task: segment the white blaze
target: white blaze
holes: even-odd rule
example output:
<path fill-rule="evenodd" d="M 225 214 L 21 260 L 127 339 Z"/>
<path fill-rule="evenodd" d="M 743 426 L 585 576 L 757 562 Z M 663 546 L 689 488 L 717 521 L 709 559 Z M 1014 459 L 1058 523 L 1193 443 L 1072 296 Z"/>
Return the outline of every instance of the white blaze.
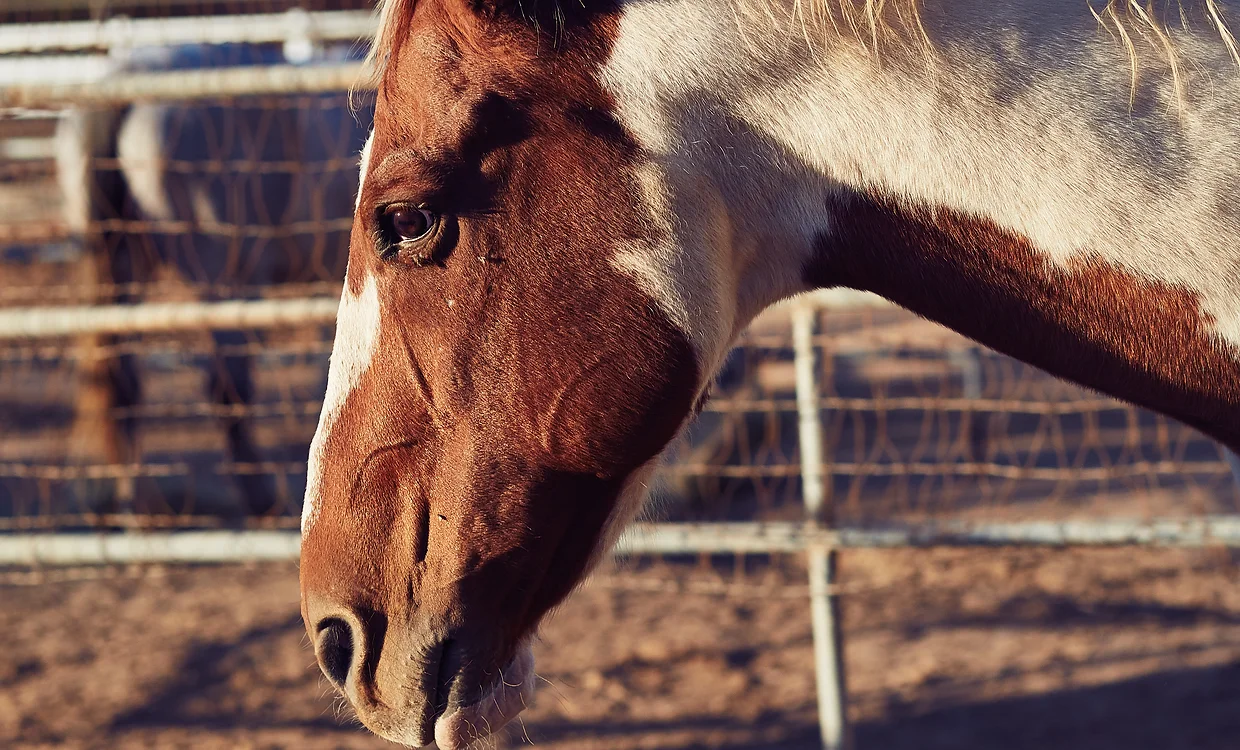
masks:
<path fill-rule="evenodd" d="M 307 467 L 307 483 L 302 515 L 302 533 L 306 532 L 317 518 L 322 482 L 322 466 L 327 438 L 339 415 L 349 394 L 356 386 L 362 375 L 368 368 L 377 344 L 380 321 L 380 310 L 375 279 L 368 275 L 361 293 L 356 296 L 350 293 L 346 272 L 346 281 L 338 311 L 335 339 L 331 356 L 326 391 L 318 425 L 311 444 Z M 354 210 L 360 206 L 361 193 L 369 165 L 373 136 L 371 130 L 360 155 L 359 180 Z"/>
<path fill-rule="evenodd" d="M 306 533 L 317 518 L 322 482 L 324 454 L 328 437 L 343 408 L 348 397 L 369 367 L 377 347 L 380 324 L 380 308 L 376 279 L 368 274 L 360 294 L 351 294 L 347 281 L 338 310 L 335 339 L 331 355 L 325 396 L 316 433 L 311 444 L 307 468 L 307 484 L 302 516 L 302 534 Z"/>

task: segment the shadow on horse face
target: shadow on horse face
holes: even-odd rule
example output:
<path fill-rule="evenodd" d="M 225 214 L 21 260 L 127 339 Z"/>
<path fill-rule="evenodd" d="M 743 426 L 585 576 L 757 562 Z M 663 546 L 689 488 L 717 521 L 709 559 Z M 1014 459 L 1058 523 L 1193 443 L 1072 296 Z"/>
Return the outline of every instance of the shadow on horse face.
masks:
<path fill-rule="evenodd" d="M 374 132 L 363 158 L 363 175 L 324 408 L 313 446 L 303 525 L 301 577 L 303 615 L 323 671 L 353 704 L 365 726 L 394 742 L 452 750 L 503 724 L 520 710 L 534 680 L 528 643 L 542 616 L 567 595 L 640 504 L 653 461 L 683 424 L 703 383 L 697 354 L 686 335 L 616 259 L 627 250 L 664 241 L 642 202 L 636 178 L 638 150 L 608 113 L 607 97 L 589 77 L 597 68 L 599 19 L 568 19 L 577 28 L 557 50 L 531 55 L 537 40 L 525 24 L 487 20 L 455 0 L 419 2 L 388 63 L 379 93 Z"/>

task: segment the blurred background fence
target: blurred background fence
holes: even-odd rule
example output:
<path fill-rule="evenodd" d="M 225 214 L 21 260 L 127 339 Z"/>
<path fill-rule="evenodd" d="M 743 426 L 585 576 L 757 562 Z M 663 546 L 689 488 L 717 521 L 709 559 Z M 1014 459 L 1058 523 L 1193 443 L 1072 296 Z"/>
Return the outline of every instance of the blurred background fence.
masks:
<path fill-rule="evenodd" d="M 373 21 L 365 2 L 8 0 L 0 15 L 0 566 L 295 558 L 306 454 L 320 408 L 351 219 L 357 156 L 370 119 L 365 97 L 355 113 L 347 101 Z M 621 551 L 649 557 L 808 553 L 825 745 L 847 744 L 832 597 L 832 549 L 861 546 L 1028 544 L 1164 544 L 1240 546 L 1236 488 L 1217 445 L 1184 426 L 1064 383 L 865 295 L 826 291 L 766 312 L 744 335 L 703 414 L 669 454 L 648 519 L 622 541 Z"/>

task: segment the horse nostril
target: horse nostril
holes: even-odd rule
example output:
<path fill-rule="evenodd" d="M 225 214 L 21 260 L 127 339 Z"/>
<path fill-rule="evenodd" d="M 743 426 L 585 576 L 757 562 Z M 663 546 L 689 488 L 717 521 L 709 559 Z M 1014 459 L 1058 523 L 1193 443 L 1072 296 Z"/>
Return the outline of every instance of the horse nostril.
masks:
<path fill-rule="evenodd" d="M 353 661 L 354 646 L 351 628 L 345 620 L 338 618 L 328 618 L 321 621 L 317 628 L 318 633 L 317 654 L 323 673 L 338 687 L 344 687 Z"/>

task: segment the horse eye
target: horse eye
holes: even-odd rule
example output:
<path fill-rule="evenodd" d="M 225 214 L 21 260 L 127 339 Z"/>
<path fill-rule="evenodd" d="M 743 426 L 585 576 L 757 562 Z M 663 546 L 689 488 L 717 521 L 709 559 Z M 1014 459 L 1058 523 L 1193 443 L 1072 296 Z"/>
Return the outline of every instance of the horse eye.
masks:
<path fill-rule="evenodd" d="M 381 222 L 384 233 L 393 243 L 400 243 L 421 240 L 431 233 L 435 227 L 439 219 L 438 215 L 426 209 L 405 205 L 394 205 L 385 209 L 381 218 Z"/>

